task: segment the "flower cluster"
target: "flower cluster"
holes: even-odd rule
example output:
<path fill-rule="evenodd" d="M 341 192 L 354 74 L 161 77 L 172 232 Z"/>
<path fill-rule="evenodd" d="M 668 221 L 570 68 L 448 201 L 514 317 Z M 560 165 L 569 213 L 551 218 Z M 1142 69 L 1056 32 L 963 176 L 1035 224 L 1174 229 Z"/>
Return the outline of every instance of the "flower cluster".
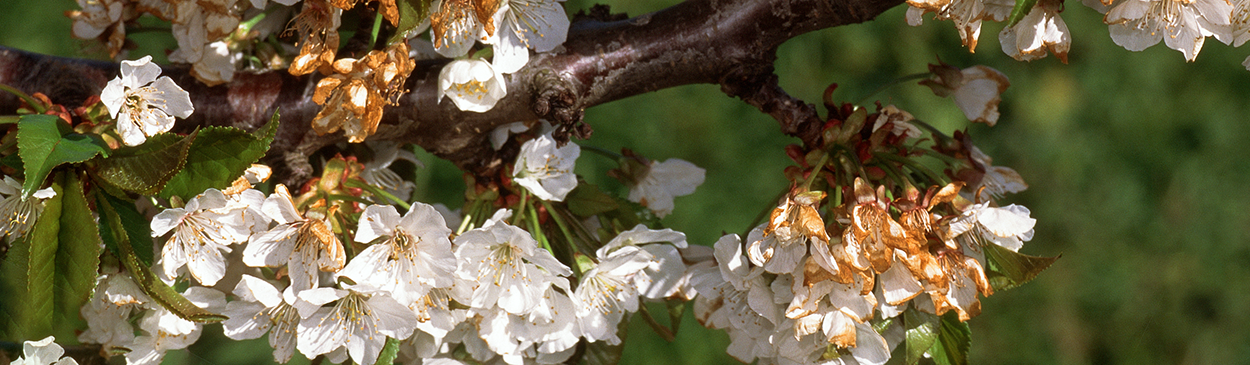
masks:
<path fill-rule="evenodd" d="M 548 133 L 524 142 L 510 190 L 522 200 L 495 210 L 488 219 L 449 220 L 438 207 L 418 202 L 407 205 L 368 204 L 363 195 L 364 165 L 339 156 L 327 163 L 326 173 L 295 193 L 279 183 L 269 195 L 249 186 L 257 182 L 242 176 L 235 189 L 210 190 L 155 214 L 150 225 L 153 237 L 164 237 L 154 270 L 167 285 L 190 283 L 182 293 L 194 306 L 225 315 L 224 334 L 234 340 L 268 336 L 275 361 L 288 362 L 297 351 L 305 356 L 372 365 L 389 341 L 398 344 L 406 359 L 450 359 L 463 351 L 479 362 L 556 363 L 568 360 L 585 341 L 619 345 L 618 325 L 645 302 L 680 296 L 687 268 L 679 251 L 687 248 L 685 234 L 668 229 L 653 229 L 643 224 L 609 229 L 574 228 L 587 234 L 554 238 L 555 231 L 537 222 L 555 220 L 580 227 L 595 216 L 573 218 L 564 206 L 552 207 L 578 184 L 572 168 L 579 153 L 576 143 L 559 148 Z M 100 276 L 94 297 L 80 310 L 90 327 L 78 337 L 81 342 L 102 344 L 107 349 L 127 349 L 127 364 L 158 364 L 166 351 L 184 348 L 198 340 L 204 324 L 177 317 L 123 272 Z M 379 145 L 383 166 L 399 155 Z M 343 202 L 333 197 L 351 194 L 362 198 Z M 561 251 L 554 243 L 578 243 Z M 651 184 L 666 186 L 661 174 Z M 673 179 L 689 180 L 679 174 L 670 174 Z M 461 223 L 458 233 L 448 223 Z M 142 333 L 135 337 L 134 322 Z"/>
<path fill-rule="evenodd" d="M 171 62 L 190 64 L 190 74 L 209 87 L 232 81 L 238 69 L 286 69 L 291 75 L 304 75 L 316 72 L 327 76 L 318 83 L 313 100 L 323 107 L 311 125 L 321 135 L 343 129 L 351 142 L 358 143 L 374 133 L 385 106 L 394 104 L 414 66 L 413 60 L 432 57 L 452 58 L 443 68 L 438 81 L 442 93 L 460 110 L 484 113 L 508 94 L 504 74 L 516 73 L 529 62 L 530 51 L 551 52 L 565 41 L 570 23 L 560 0 L 499 1 L 495 0 L 464 0 L 423 3 L 430 8 L 403 13 L 394 1 L 363 5 L 374 1 L 338 1 L 316 0 L 286 0 L 241 2 L 232 0 L 178 1 L 170 0 L 125 0 L 79 1 L 80 10 L 66 12 L 73 21 L 74 37 L 101 40 L 112 58 L 124 57 L 127 25 L 133 26 L 141 15 L 149 14 L 168 22 L 179 47 L 168 55 Z M 361 58 L 339 57 L 339 30 L 344 12 L 366 5 L 388 21 L 394 36 Z M 147 136 L 167 130 L 169 123 L 151 121 L 132 128 Z M 172 102 L 169 107 L 153 105 L 168 115 L 185 117 L 182 106 Z M 153 81 L 149 78 L 132 81 L 125 75 L 127 91 Z M 273 41 L 276 35 L 291 35 L 296 44 L 286 45 Z M 142 142 L 129 130 L 122 132 L 130 146 Z M 489 46 L 490 61 L 475 51 Z M 424 19 L 407 19 L 417 14 L 430 14 Z M 420 37 L 428 26 L 429 40 Z M 158 79 L 156 89 L 165 89 Z"/>

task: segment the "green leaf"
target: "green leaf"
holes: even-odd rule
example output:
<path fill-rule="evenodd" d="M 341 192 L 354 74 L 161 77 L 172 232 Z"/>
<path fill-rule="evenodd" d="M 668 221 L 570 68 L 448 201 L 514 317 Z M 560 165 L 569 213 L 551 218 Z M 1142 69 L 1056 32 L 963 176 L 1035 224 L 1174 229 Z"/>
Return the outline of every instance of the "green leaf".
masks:
<path fill-rule="evenodd" d="M 96 223 L 83 191 L 83 185 L 74 171 L 67 171 L 58 174 L 57 181 L 62 187 L 64 196 L 61 205 L 60 229 L 56 257 L 57 312 L 65 314 L 71 314 L 69 318 L 75 318 L 81 306 L 88 300 L 95 285 L 95 279 L 99 270 L 99 258 L 101 251 L 101 240 L 96 228 Z"/>
<path fill-rule="evenodd" d="M 99 179 L 117 188 L 145 195 L 152 195 L 158 192 L 184 167 L 190 148 L 197 137 L 198 131 L 184 137 L 169 133 L 159 134 L 150 138 L 141 146 L 121 148 L 111 157 L 98 160 L 96 174 Z"/>
<path fill-rule="evenodd" d="M 1011 27 L 1015 25 L 1024 17 L 1033 10 L 1038 0 L 1017 0 L 1009 16 L 1007 25 L 1004 27 Z"/>
<path fill-rule="evenodd" d="M 25 301 L 23 311 L 26 335 L 32 338 L 52 335 L 55 293 L 54 291 L 56 268 L 55 256 L 57 251 L 63 193 L 60 185 L 54 181 L 52 188 L 57 193 L 54 197 L 44 200 L 44 206 L 26 240 L 29 245 L 29 254 L 27 264 L 26 287 L 23 294 Z"/>
<path fill-rule="evenodd" d="M 971 338 L 970 329 L 966 323 L 959 321 L 957 313 L 949 310 L 940 320 L 938 339 L 930 350 L 930 354 L 935 362 L 940 365 L 967 365 L 967 355 L 970 345 Z"/>
<path fill-rule="evenodd" d="M 150 223 L 142 214 L 138 212 L 133 203 L 127 202 L 108 194 L 97 194 L 97 208 L 101 214 L 100 224 L 96 225 L 100 228 L 100 235 L 107 248 L 119 259 L 124 255 L 117 237 L 125 237 L 130 251 L 135 254 L 144 267 L 151 267 L 153 263 L 154 247 L 151 235 Z M 121 230 L 115 233 L 105 231 L 117 228 L 111 225 L 111 221 L 104 218 L 105 208 L 108 208 L 107 212 L 111 214 L 110 219 L 116 218 L 120 222 Z"/>
<path fill-rule="evenodd" d="M 229 318 L 223 315 L 212 313 L 195 305 L 162 281 L 150 269 L 150 264 L 146 265 L 142 263 L 131 245 L 131 238 L 136 238 L 129 227 L 125 227 L 120 213 L 127 210 L 134 210 L 133 203 L 121 200 L 106 194 L 96 194 L 101 220 L 99 225 L 102 238 L 107 242 L 111 240 L 113 245 L 117 248 L 119 260 L 135 282 L 148 296 L 178 317 L 194 322 L 209 323 L 219 322 Z"/>
<path fill-rule="evenodd" d="M 570 211 L 580 217 L 590 217 L 602 213 L 618 209 L 619 205 L 615 201 L 613 197 L 603 192 L 595 185 L 583 182 L 568 194 L 565 201 Z"/>
<path fill-rule="evenodd" d="M 199 135 L 191 146 L 184 168 L 165 185 L 158 195 L 165 198 L 176 196 L 188 200 L 210 188 L 222 189 L 227 187 L 255 162 L 265 155 L 276 131 L 278 124 L 278 114 L 275 112 L 270 121 L 264 126 L 252 133 L 230 127 L 210 127 L 199 130 Z"/>
<path fill-rule="evenodd" d="M 86 135 L 71 133 L 69 125 L 56 116 L 39 114 L 23 116 L 18 124 L 17 145 L 25 170 L 25 181 L 22 191 L 22 197 L 27 198 L 40 187 L 53 168 L 64 163 L 76 163 L 85 161 L 101 153 L 107 154 L 108 150 L 96 139 Z"/>
<path fill-rule="evenodd" d="M 30 245 L 27 240 L 19 240 L 12 243 L 5 260 L 0 260 L 0 291 L 7 293 L 21 293 L 26 290 Z M 0 310 L 0 338 L 16 339 L 21 338 L 33 338 L 33 336 L 28 336 L 24 333 L 26 326 L 26 295 L 0 295 L 0 303 L 4 303 Z"/>
<path fill-rule="evenodd" d="M 377 360 L 374 364 L 377 365 L 392 365 L 398 354 L 399 346 L 399 340 L 394 338 L 388 337 L 383 348 L 382 349 Z"/>
<path fill-rule="evenodd" d="M 986 243 L 981 245 L 985 251 L 987 264 L 986 273 L 992 287 L 996 290 L 1005 290 L 1017 287 L 1030 281 L 1063 255 L 1052 257 L 1040 257 L 1021 254 L 991 243 Z"/>
<path fill-rule="evenodd" d="M 915 364 L 919 362 L 925 352 L 931 348 L 936 341 L 938 336 L 939 318 L 935 315 L 919 311 L 910 306 L 903 314 L 904 318 L 905 332 L 905 356 L 906 364 Z"/>
<path fill-rule="evenodd" d="M 395 2 L 399 12 L 399 23 L 396 30 L 387 41 L 387 44 L 392 44 L 407 39 L 407 33 L 411 31 L 421 24 L 429 15 L 429 8 L 432 1 L 428 0 L 397 0 Z"/>

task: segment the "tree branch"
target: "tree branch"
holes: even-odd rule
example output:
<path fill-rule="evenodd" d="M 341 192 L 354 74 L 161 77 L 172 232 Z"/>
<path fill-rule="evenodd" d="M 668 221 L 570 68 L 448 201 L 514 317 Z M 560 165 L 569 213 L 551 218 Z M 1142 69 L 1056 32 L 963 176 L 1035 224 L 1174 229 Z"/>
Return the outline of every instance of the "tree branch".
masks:
<path fill-rule="evenodd" d="M 420 62 L 414 70 L 397 105 L 388 107 L 375 139 L 396 140 L 416 144 L 478 176 L 493 176 L 514 151 L 494 152 L 487 139 L 494 128 L 511 122 L 544 118 L 559 124 L 559 137 L 589 137 L 590 129 L 581 122 L 584 108 L 669 87 L 701 83 L 720 84 L 726 93 L 740 98 L 777 119 L 783 131 L 810 144 L 818 143 L 820 123 L 813 106 L 792 98 L 779 87 L 773 70 L 776 48 L 790 38 L 815 30 L 867 21 L 904 1 L 900 0 L 690 0 L 666 9 L 624 20 L 611 20 L 602 7 L 574 19 L 564 46 L 551 53 L 535 55 L 523 69 L 507 77 L 509 94 L 487 113 L 460 112 L 451 102 L 440 102 L 437 77 L 446 60 Z M 263 124 L 275 109 L 280 110 L 282 124 L 266 161 L 275 168 L 279 181 L 298 184 L 313 174 L 307 157 L 320 148 L 345 140 L 340 133 L 317 137 L 308 124 L 321 108 L 310 100 L 318 77 L 294 77 L 284 72 L 236 73 L 233 82 L 209 88 L 193 80 L 185 66 L 166 67 L 165 73 L 190 92 L 196 110 L 190 118 L 175 125 L 181 132 L 208 125 L 229 125 L 251 130 Z M 58 103 L 73 107 L 100 90 L 120 70 L 115 63 L 48 57 L 0 47 L 0 82 L 27 92 L 42 92 Z M 15 97 L 0 94 L 0 113 L 11 113 L 19 104 Z"/>

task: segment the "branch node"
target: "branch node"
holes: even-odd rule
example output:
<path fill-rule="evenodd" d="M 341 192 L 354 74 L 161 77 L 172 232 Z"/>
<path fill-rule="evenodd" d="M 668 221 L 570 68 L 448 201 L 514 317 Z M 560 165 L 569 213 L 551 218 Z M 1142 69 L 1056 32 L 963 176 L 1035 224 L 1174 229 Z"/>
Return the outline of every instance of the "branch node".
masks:
<path fill-rule="evenodd" d="M 542 70 L 535 75 L 534 83 L 537 94 L 532 108 L 536 114 L 551 121 L 556 127 L 553 136 L 561 146 L 568 141 L 570 137 L 576 137 L 580 139 L 589 139 L 593 131 L 584 121 L 584 109 L 579 106 L 579 97 L 572 86 L 555 72 L 548 70 Z"/>

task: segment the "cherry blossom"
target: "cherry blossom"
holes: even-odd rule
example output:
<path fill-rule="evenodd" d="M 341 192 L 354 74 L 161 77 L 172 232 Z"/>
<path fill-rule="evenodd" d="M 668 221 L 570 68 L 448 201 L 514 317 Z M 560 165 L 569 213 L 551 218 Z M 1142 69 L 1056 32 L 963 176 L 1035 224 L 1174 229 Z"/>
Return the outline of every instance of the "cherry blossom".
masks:
<path fill-rule="evenodd" d="M 498 101 L 507 95 L 506 83 L 501 72 L 485 61 L 477 59 L 452 61 L 443 67 L 439 75 L 439 87 L 442 92 L 439 97 L 439 102 L 444 97 L 449 98 L 460 110 L 482 113 L 491 110 Z"/>
<path fill-rule="evenodd" d="M 190 116 L 194 109 L 187 92 L 177 85 L 167 76 L 159 77 L 162 68 L 151 62 L 151 56 L 146 56 L 134 61 L 122 61 L 120 76 L 109 81 L 101 93 L 101 100 L 109 110 L 111 116 L 117 120 L 117 130 L 125 144 L 129 146 L 136 146 L 143 143 L 148 137 L 171 130 L 175 117 L 186 118 Z"/>
<path fill-rule="evenodd" d="M 515 183 L 522 186 L 541 199 L 551 201 L 561 201 L 577 186 L 577 179 L 573 172 L 575 161 L 580 156 L 580 147 L 574 143 L 569 143 L 563 147 L 558 147 L 556 142 L 549 133 L 523 143 L 512 172 Z"/>

